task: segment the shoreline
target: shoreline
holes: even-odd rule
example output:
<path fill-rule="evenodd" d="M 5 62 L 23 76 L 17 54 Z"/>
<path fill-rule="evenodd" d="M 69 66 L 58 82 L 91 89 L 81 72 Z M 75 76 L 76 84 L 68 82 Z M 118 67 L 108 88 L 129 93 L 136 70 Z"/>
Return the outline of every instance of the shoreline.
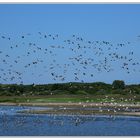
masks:
<path fill-rule="evenodd" d="M 79 107 L 77 106 L 81 107 L 85 106 L 83 107 L 100 107 L 98 106 L 105 107 L 133 107 L 140 108 L 140 103 L 135 104 L 129 103 L 94 103 L 96 102 L 92 103 L 79 102 L 75 103 L 70 102 L 72 103 L 67 102 L 63 103 L 65 102 L 61 103 L 63 102 L 59 103 L 61 102 L 53 103 L 37 103 L 33 102 L 27 103 L 21 102 L 23 103 L 6 102 L 1 102 L 0 105 L 10 105 L 17 106 L 15 105 L 20 106 L 43 106 L 41 107 L 45 106 L 43 107 L 48 106 L 74 106 Z"/>
<path fill-rule="evenodd" d="M 132 110 L 138 109 L 140 108 L 140 104 L 116 103 L 118 104 L 108 103 L 83 103 L 85 102 L 77 103 L 17 103 L 3 102 L 5 103 L 0 103 L 0 105 L 9 106 L 31 106 L 48 107 L 47 109 L 43 109 L 35 110 L 35 109 L 19 111 L 16 113 L 33 114 L 46 114 L 59 115 L 63 114 L 64 115 L 108 115 L 113 116 L 117 115 L 132 116 L 139 116 L 140 118 L 140 111 L 136 112 Z M 125 108 L 128 108 L 132 111 L 126 111 Z M 114 112 L 115 109 L 116 111 L 119 107 L 120 111 L 118 111 Z M 102 111 L 98 109 L 101 108 L 102 108 Z"/>

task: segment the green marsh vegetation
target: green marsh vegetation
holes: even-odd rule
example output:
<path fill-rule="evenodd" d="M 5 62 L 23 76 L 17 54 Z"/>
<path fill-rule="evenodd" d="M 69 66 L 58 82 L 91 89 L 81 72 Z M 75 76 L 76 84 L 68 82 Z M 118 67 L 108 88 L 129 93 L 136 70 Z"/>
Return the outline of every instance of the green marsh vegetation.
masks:
<path fill-rule="evenodd" d="M 36 85 L 35 84 L 29 85 L 6 84 L 0 84 L 0 102 L 14 102 L 18 103 L 23 102 L 48 102 L 46 103 L 53 102 L 103 102 L 123 102 L 127 103 L 140 102 L 140 84 L 138 85 L 125 85 L 125 81 L 116 80 L 111 84 L 107 84 L 102 82 L 88 83 L 58 83 L 54 84 Z"/>

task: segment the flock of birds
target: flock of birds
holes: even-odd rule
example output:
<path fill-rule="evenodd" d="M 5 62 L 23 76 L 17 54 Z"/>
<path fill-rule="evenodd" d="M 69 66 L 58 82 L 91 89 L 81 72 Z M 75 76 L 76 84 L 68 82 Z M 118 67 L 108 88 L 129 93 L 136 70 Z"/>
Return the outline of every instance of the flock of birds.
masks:
<path fill-rule="evenodd" d="M 35 115 L 33 119 L 31 121 L 29 116 L 28 118 L 26 115 L 20 116 L 20 117 L 15 115 L 15 116 L 12 117 L 12 123 L 10 118 L 10 121 L 8 117 L 8 114 L 4 112 L 3 114 L 1 111 L 1 120 L 2 128 L 7 130 L 9 127 L 10 124 L 10 127 L 16 127 L 21 129 L 22 127 L 25 128 L 25 126 L 29 124 L 29 122 L 31 122 L 33 126 L 37 126 L 41 125 L 41 126 L 45 124 L 46 122 L 48 126 L 53 126 L 58 125 L 56 126 L 61 126 L 65 125 L 66 122 L 61 118 L 60 119 L 58 115 L 51 115 L 49 116 L 48 114 L 48 117 L 51 117 L 46 119 L 48 120 L 42 118 L 38 115 Z M 66 119 L 70 121 L 68 122 L 76 126 L 80 125 L 81 123 L 85 123 L 87 121 L 93 121 L 91 120 L 95 121 L 95 118 L 88 118 L 87 116 L 87 118 L 79 116 L 75 116 L 71 115 L 72 116 Z"/>
<path fill-rule="evenodd" d="M 29 122 L 32 123 L 33 126 L 37 126 L 41 125 L 41 126 L 47 123 L 48 126 L 53 126 L 58 125 L 56 126 L 61 126 L 65 125 L 66 122 L 63 116 L 64 115 L 65 117 L 65 113 L 62 115 L 61 114 L 59 119 L 59 115 L 55 114 L 48 114 L 48 117 L 50 118 L 44 119 L 39 115 L 35 115 L 30 121 L 30 116 L 24 115 L 23 115 L 19 117 L 16 112 L 17 111 L 16 108 L 12 108 L 9 110 L 0 110 L 0 114 L 1 124 L 3 129 L 8 129 L 9 125 L 11 127 L 19 127 L 19 128 L 23 127 L 23 128 L 27 125 L 29 125 Z M 99 114 L 105 111 L 106 112 L 110 113 L 110 111 L 112 115 L 109 115 L 107 116 L 108 120 L 113 121 L 117 120 L 116 119 L 116 115 L 114 114 L 121 112 L 139 112 L 140 110 L 139 108 L 128 107 L 130 106 L 114 103 L 112 104 L 116 105 L 118 105 L 110 108 L 108 106 L 107 108 L 103 106 L 98 106 L 98 103 L 96 108 L 96 106 L 92 108 L 86 108 L 86 109 L 91 111 L 91 113 L 95 111 L 101 112 Z M 70 123 L 76 126 L 78 126 L 88 121 L 92 121 L 93 122 L 99 119 L 98 114 L 96 113 L 94 113 L 90 116 L 84 117 L 80 115 L 80 113 L 76 115 L 74 114 L 70 114 L 70 117 L 66 119 L 70 122 L 68 123 Z M 11 112 L 15 114 L 15 115 L 12 116 L 12 119 L 9 119 L 8 111 L 9 112 Z M 75 108 L 67 107 L 62 108 L 62 109 L 66 110 L 67 108 L 68 110 L 77 109 Z M 22 105 L 21 110 L 26 108 L 26 110 L 32 110 L 33 108 L 28 109 Z M 125 98 L 121 98 L 122 100 L 126 100 Z M 86 107 L 84 106 L 83 106 L 82 110 Z M 107 99 L 108 97 L 109 96 L 104 97 Z M 44 110 L 45 108 L 43 107 L 42 109 Z M 133 97 L 136 98 L 136 96 Z M 114 98 L 111 99 L 114 100 Z M 127 100 L 129 100 L 128 98 Z M 80 102 L 79 103 L 80 105 Z"/>
<path fill-rule="evenodd" d="M 140 63 L 135 56 L 132 46 L 133 46 L 132 42 L 127 41 L 122 43 L 113 43 L 109 41 L 101 41 L 97 40 L 95 41 L 87 40 L 82 37 L 76 35 L 72 35 L 69 39 L 63 39 L 60 35 L 56 34 L 49 34 L 38 32 L 34 34 L 29 33 L 14 37 L 0 34 L 0 41 L 1 45 L 0 52 L 0 61 L 1 65 L 0 70 L 0 83 L 18 83 L 23 84 L 26 80 L 25 76 L 33 80 L 33 82 L 38 79 L 44 77 L 47 79 L 51 79 L 55 82 L 75 81 L 80 82 L 85 82 L 85 79 L 91 79 L 96 77 L 98 73 L 102 73 L 104 72 L 108 73 L 114 71 L 122 70 L 128 74 L 135 72 L 140 72 L 139 65 L 140 67 Z"/>

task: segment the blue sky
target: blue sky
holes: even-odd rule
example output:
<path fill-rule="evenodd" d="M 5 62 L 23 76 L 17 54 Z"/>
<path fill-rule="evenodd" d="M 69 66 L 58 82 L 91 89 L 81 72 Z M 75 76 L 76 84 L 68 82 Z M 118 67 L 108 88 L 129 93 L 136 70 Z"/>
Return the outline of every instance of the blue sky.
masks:
<path fill-rule="evenodd" d="M 0 35 L 10 36 L 13 40 L 9 42 L 2 39 L 0 39 L 0 50 L 10 55 L 11 61 L 7 60 L 11 63 L 12 59 L 14 60 L 14 57 L 19 55 L 22 57 L 22 53 L 27 51 L 28 47 L 22 47 L 13 51 L 7 48 L 11 45 L 17 44 L 21 44 L 22 41 L 21 36 L 31 32 L 31 36 L 24 41 L 26 45 L 27 42 L 36 42 L 41 47 L 45 47 L 50 44 L 61 45 L 68 46 L 62 41 L 70 38 L 73 34 L 77 36 L 81 37 L 87 40 L 95 41 L 96 40 L 101 41 L 105 40 L 110 42 L 113 44 L 131 42 L 131 44 L 124 48 L 121 49 L 116 53 L 126 55 L 131 51 L 134 51 L 133 59 L 139 63 L 140 58 L 139 54 L 140 50 L 140 39 L 136 36 L 140 35 L 140 5 L 130 4 L 118 4 L 114 5 L 110 4 L 74 4 L 70 5 L 62 4 L 48 4 L 44 5 L 34 4 L 25 4 L 21 5 L 15 4 L 8 5 L 0 4 Z M 18 64 L 14 64 L 14 69 L 18 70 L 18 72 L 23 72 L 22 79 L 23 83 L 27 84 L 34 83 L 46 83 L 63 82 L 60 80 L 53 80 L 51 76 L 50 77 L 51 70 L 49 70 L 45 73 L 43 68 L 44 64 L 48 67 L 53 59 L 57 59 L 59 64 L 66 64 L 70 63 L 65 59 L 68 55 L 70 57 L 79 54 L 74 54 L 69 51 L 64 49 L 60 51 L 60 53 L 57 49 L 53 52 L 58 53 L 57 58 L 48 55 L 47 57 L 40 52 L 38 52 L 34 55 L 31 55 L 25 58 L 21 58 L 22 60 Z M 140 65 L 135 68 L 137 70 L 128 74 L 123 70 L 119 68 L 120 66 L 120 62 L 113 62 L 112 66 L 114 70 L 110 72 L 103 72 L 105 71 L 99 73 L 95 71 L 89 66 L 85 71 L 78 65 L 74 66 L 70 66 L 67 71 L 65 78 L 65 82 L 75 81 L 72 75 L 77 67 L 81 73 L 85 72 L 87 75 L 83 77 L 83 76 L 79 74 L 79 81 L 83 80 L 85 82 L 93 82 L 100 81 L 110 83 L 116 79 L 125 80 L 126 83 L 140 83 L 140 71 L 139 73 Z M 28 62 L 36 57 L 45 60 L 42 67 L 40 63 L 36 68 L 30 68 L 27 70 L 23 70 L 23 63 L 30 63 Z M 38 39 L 38 32 L 56 35 L 57 34 L 59 35 L 59 39 L 54 42 L 49 41 L 46 43 L 43 39 L 41 40 Z M 1 83 L 18 83 L 21 81 L 16 79 L 11 82 L 8 78 L 7 81 L 0 80 Z M 54 73 L 56 72 L 63 76 L 63 68 L 59 69 L 55 68 Z M 90 53 L 83 57 L 91 58 L 95 58 L 94 57 L 89 49 L 86 50 Z M 5 68 L 5 72 L 9 67 L 1 62 L 1 68 Z M 94 77 L 90 77 L 89 73 L 93 73 Z M 0 58 L 2 62 L 2 60 L 4 55 L 1 54 Z M 109 53 L 106 50 L 104 57 Z M 30 75 L 33 71 L 36 75 Z M 1 76 L 3 77 L 3 72 L 0 72 Z M 43 76 L 38 77 L 39 74 L 42 74 Z M 10 79 L 10 74 L 6 76 Z"/>

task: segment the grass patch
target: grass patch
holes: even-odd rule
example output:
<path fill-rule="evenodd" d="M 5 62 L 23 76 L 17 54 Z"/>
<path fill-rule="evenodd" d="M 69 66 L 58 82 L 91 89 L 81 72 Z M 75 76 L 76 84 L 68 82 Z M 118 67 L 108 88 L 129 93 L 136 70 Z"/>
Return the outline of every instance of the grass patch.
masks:
<path fill-rule="evenodd" d="M 38 97 L 39 96 L 34 97 L 36 96 L 30 97 L 32 96 L 27 97 L 19 96 L 15 97 L 17 96 L 11 97 L 13 96 L 6 96 L 0 97 L 0 102 L 5 102 L 18 103 L 22 102 L 20 103 L 29 103 L 27 102 L 34 103 L 43 103 L 47 102 L 45 103 L 66 102 L 64 103 L 69 102 L 74 102 L 72 103 L 77 102 L 110 102 L 125 103 L 129 103 L 140 102 L 140 95 L 135 96 L 133 95 L 118 95 L 114 94 L 116 95 L 88 95 L 90 96 L 84 95 L 86 96 L 82 95 L 83 96 L 79 95 L 72 96 L 70 95 L 55 95 L 49 96 L 51 95 L 46 96 L 42 96 Z"/>

